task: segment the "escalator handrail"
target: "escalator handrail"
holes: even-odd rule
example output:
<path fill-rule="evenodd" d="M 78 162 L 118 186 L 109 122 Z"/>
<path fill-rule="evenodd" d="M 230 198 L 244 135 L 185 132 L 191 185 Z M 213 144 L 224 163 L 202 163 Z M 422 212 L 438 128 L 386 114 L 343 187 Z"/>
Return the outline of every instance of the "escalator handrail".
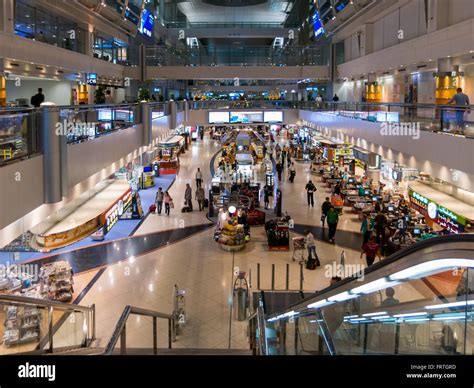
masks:
<path fill-rule="evenodd" d="M 384 259 L 364 269 L 364 277 L 381 269 L 405 257 L 422 250 L 439 244 L 470 243 L 474 243 L 474 234 L 457 234 L 455 235 L 439 236 L 420 241 L 395 253 Z M 276 316 L 285 312 L 290 311 L 304 303 L 308 303 L 317 300 L 320 296 L 336 290 L 345 285 L 358 280 L 352 277 L 348 277 L 333 284 L 298 302 L 294 303 L 278 313 L 273 313 L 272 316 Z"/>

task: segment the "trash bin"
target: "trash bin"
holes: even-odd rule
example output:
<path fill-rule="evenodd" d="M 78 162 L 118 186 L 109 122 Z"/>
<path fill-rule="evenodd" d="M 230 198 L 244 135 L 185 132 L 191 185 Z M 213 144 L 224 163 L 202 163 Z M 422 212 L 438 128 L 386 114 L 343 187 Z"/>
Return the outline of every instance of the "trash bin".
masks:
<path fill-rule="evenodd" d="M 240 272 L 236 279 L 234 283 L 233 292 L 233 313 L 234 319 L 240 321 L 245 321 L 248 317 L 248 309 L 249 291 L 248 284 L 245 278 L 245 272 Z"/>

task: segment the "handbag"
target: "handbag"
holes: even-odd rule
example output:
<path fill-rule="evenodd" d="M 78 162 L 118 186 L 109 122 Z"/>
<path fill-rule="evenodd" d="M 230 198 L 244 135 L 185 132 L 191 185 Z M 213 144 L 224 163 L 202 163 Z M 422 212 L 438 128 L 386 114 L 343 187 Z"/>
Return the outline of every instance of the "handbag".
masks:
<path fill-rule="evenodd" d="M 170 208 L 174 208 L 174 203 L 172 200 L 169 204 Z"/>

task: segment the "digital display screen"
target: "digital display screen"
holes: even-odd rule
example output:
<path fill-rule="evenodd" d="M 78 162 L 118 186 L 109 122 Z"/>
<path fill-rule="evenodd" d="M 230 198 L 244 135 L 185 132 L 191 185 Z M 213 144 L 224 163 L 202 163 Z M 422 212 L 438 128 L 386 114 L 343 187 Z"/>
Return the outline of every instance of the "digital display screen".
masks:
<path fill-rule="evenodd" d="M 133 112 L 132 112 L 128 110 L 116 110 L 115 113 L 115 120 L 120 121 L 128 122 L 132 122 L 133 120 Z"/>
<path fill-rule="evenodd" d="M 229 123 L 229 112 L 211 112 L 213 111 L 209 112 L 209 124 L 214 124 Z"/>
<path fill-rule="evenodd" d="M 398 112 L 377 112 L 376 115 L 376 121 L 379 122 L 399 122 L 400 120 L 400 113 Z"/>
<path fill-rule="evenodd" d="M 376 196 L 375 195 L 372 199 L 374 200 L 372 201 L 378 201 L 378 197 Z"/>
<path fill-rule="evenodd" d="M 151 12 L 146 9 L 144 9 L 142 15 L 139 28 L 139 32 L 143 35 L 148 37 L 152 37 L 152 35 L 154 24 L 154 17 Z"/>
<path fill-rule="evenodd" d="M 388 209 L 389 212 L 393 212 L 394 211 L 394 207 L 393 206 L 389 206 Z"/>
<path fill-rule="evenodd" d="M 324 35 L 325 31 L 322 25 L 322 23 L 320 19 L 320 16 L 318 11 L 315 11 L 315 12 L 312 17 L 313 21 L 313 25 L 314 33 L 315 38 L 318 38 Z"/>
<path fill-rule="evenodd" d="M 263 112 L 247 112 L 241 111 L 243 112 L 231 112 L 230 115 L 230 123 L 259 123 L 263 122 Z"/>
<path fill-rule="evenodd" d="M 416 235 L 421 235 L 421 229 L 419 228 L 414 228 L 413 230 L 413 234 Z"/>
<path fill-rule="evenodd" d="M 369 190 L 365 190 L 365 195 L 370 195 L 370 191 Z"/>
<path fill-rule="evenodd" d="M 90 85 L 97 85 L 97 73 L 89 73 L 87 77 L 87 83 Z"/>
<path fill-rule="evenodd" d="M 282 123 L 283 121 L 283 112 L 281 111 L 268 111 L 270 112 L 265 111 L 264 114 L 264 122 L 267 123 Z"/>
<path fill-rule="evenodd" d="M 110 109 L 99 109 L 98 112 L 98 120 L 101 121 L 111 121 L 112 119 L 112 110 Z"/>

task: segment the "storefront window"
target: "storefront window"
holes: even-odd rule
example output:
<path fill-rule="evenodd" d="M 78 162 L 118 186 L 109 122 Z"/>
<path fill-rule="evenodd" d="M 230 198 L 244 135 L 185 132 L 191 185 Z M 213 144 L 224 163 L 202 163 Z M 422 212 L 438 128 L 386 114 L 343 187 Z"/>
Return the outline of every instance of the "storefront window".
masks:
<path fill-rule="evenodd" d="M 108 39 L 95 35 L 94 40 L 93 53 L 94 57 L 118 64 L 127 64 L 127 46 L 125 43 L 118 40 L 114 38 Z"/>

